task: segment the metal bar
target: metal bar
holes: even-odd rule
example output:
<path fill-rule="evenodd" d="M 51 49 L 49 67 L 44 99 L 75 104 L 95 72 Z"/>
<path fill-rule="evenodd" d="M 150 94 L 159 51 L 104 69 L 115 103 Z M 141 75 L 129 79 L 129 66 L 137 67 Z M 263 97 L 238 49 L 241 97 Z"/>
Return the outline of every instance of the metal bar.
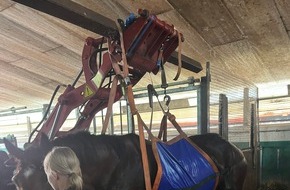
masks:
<path fill-rule="evenodd" d="M 210 85 L 210 69 L 209 62 L 207 62 L 206 67 L 206 75 L 205 77 L 201 77 L 200 88 L 199 90 L 198 88 L 198 110 L 198 134 L 205 134 L 209 132 L 209 119 L 210 118 L 209 111 L 210 113 L 209 107 Z"/>
<path fill-rule="evenodd" d="M 260 148 L 259 140 L 260 142 L 259 135 L 259 129 L 257 123 L 258 125 L 257 116 L 257 108 L 255 103 L 253 103 L 250 105 L 251 113 L 251 128 L 250 126 L 251 132 L 251 134 L 250 141 L 251 139 L 250 146 L 251 147 L 253 152 L 252 153 L 252 167 L 255 168 L 257 167 L 259 158 L 258 159 L 259 153 L 259 146 Z"/>
<path fill-rule="evenodd" d="M 226 140 L 228 140 L 228 99 L 225 94 L 220 94 L 219 97 L 219 134 Z"/>
<path fill-rule="evenodd" d="M 261 98 L 257 99 L 260 101 L 267 100 L 279 99 L 282 98 L 286 98 L 290 97 L 290 95 L 284 95 L 282 96 L 268 97 Z"/>
<path fill-rule="evenodd" d="M 174 82 L 170 83 L 167 83 L 168 87 L 180 85 L 187 84 L 193 84 L 194 86 L 195 82 L 199 82 L 199 79 L 194 79 L 194 77 L 189 77 L 187 80 Z M 146 91 L 146 93 L 148 89 L 147 88 L 147 87 L 143 87 L 134 89 L 133 88 L 133 92 Z M 154 89 L 157 89 L 162 88 L 161 85 L 161 84 L 157 85 L 153 85 Z"/>
<path fill-rule="evenodd" d="M 13 0 L 13 1 L 45 13 L 66 21 L 73 24 L 86 29 L 95 33 L 106 37 L 113 36 L 117 36 L 118 32 L 117 27 L 115 21 L 114 21 L 87 8 L 79 4 L 66 0 Z M 197 73 L 202 70 L 201 64 L 197 61 L 190 58 L 186 56 L 182 55 L 182 67 L 193 72 Z M 168 63 L 169 62 L 175 65 L 178 65 L 178 52 L 174 52 L 168 59 Z"/>
<path fill-rule="evenodd" d="M 96 33 L 100 35 L 105 36 L 116 35 L 118 31 L 115 22 L 89 9 L 71 1 L 65 0 L 12 0 L 21 4 L 37 10 L 48 14 L 76 25 Z"/>
<path fill-rule="evenodd" d="M 24 106 L 22 107 L 16 107 L 18 108 L 12 107 L 8 109 L 2 110 L 0 110 L 0 113 L 10 112 L 14 113 L 18 110 L 28 109 L 26 108 L 28 107 Z"/>
<path fill-rule="evenodd" d="M 186 56 L 182 54 L 181 56 L 182 64 L 182 68 L 186 69 L 193 72 L 197 73 L 201 71 L 203 69 L 200 63 L 197 61 Z M 178 54 L 175 50 L 167 60 L 167 62 L 169 62 L 175 65 L 178 65 Z"/>
<path fill-rule="evenodd" d="M 121 135 L 123 135 L 123 120 L 122 115 L 123 117 L 122 110 L 122 102 L 121 101 L 123 100 L 119 100 L 119 110 L 120 116 L 119 114 L 120 120 L 120 127 Z"/>
<path fill-rule="evenodd" d="M 251 117 L 250 119 L 251 114 L 249 113 L 251 113 L 249 92 L 249 88 L 244 88 L 243 95 L 243 117 L 244 115 L 243 120 L 243 124 L 244 128 L 250 128 L 250 127 Z"/>
<path fill-rule="evenodd" d="M 51 141 L 55 136 L 55 131 L 56 133 L 55 128 L 55 127 L 59 120 L 60 115 L 63 107 L 63 104 L 59 104 L 59 107 L 57 109 L 56 115 L 54 119 L 53 124 L 49 132 L 48 136 Z"/>
<path fill-rule="evenodd" d="M 182 92 L 195 90 L 199 88 L 199 86 L 190 86 L 186 87 L 180 87 L 173 89 L 168 89 L 166 90 L 166 94 L 170 94 L 175 93 Z M 135 93 L 134 98 L 141 98 L 148 97 L 148 93 L 146 91 L 145 93 L 136 94 Z M 164 92 L 162 89 L 161 91 L 157 91 L 157 94 L 164 94 Z"/>
<path fill-rule="evenodd" d="M 93 134 L 97 134 L 97 130 L 96 117 L 94 117 L 93 120 Z"/>

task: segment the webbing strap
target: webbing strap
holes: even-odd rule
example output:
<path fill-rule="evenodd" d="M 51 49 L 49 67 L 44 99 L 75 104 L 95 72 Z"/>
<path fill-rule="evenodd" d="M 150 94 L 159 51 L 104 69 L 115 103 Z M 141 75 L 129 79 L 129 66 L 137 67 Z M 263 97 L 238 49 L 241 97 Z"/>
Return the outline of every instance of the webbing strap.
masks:
<path fill-rule="evenodd" d="M 107 108 L 107 110 L 105 118 L 102 129 L 101 134 L 105 134 L 108 127 L 109 120 L 112 114 L 112 109 L 114 101 L 116 94 L 118 81 L 118 77 L 119 79 L 118 75 L 116 75 L 113 80 L 110 92 L 109 97 Z"/>
<path fill-rule="evenodd" d="M 164 115 L 161 122 L 158 136 L 158 139 L 161 139 L 163 135 L 163 141 L 166 142 L 167 140 L 167 115 Z"/>
<path fill-rule="evenodd" d="M 179 78 L 181 71 L 182 64 L 181 57 L 181 43 L 182 45 L 181 41 L 182 39 L 181 34 L 182 33 L 178 32 L 178 69 L 176 75 L 173 80 L 175 80 L 175 81 Z"/>
<path fill-rule="evenodd" d="M 150 134 L 153 136 L 149 129 L 145 124 L 140 115 L 135 105 L 133 93 L 132 89 L 132 85 L 129 85 L 127 88 L 127 96 L 129 103 L 130 108 L 133 115 L 137 115 L 138 126 L 139 136 L 139 140 L 141 151 L 143 168 L 144 174 L 144 178 L 145 182 L 146 190 L 150 190 L 152 189 L 151 184 L 151 179 L 150 175 L 148 158 L 146 145 L 145 141 L 145 137 L 143 129 L 143 125 L 147 131 L 150 136 Z"/>
<path fill-rule="evenodd" d="M 149 166 L 148 157 L 146 147 L 145 137 L 144 132 L 144 127 L 147 132 L 149 136 L 150 136 L 152 140 L 154 137 L 153 135 L 142 119 L 136 107 L 132 88 L 132 84 L 129 83 L 125 85 L 127 85 L 126 92 L 127 97 L 131 111 L 132 114 L 137 116 L 138 122 L 139 139 L 142 158 L 142 160 L 146 190 L 150 190 L 152 189 L 151 184 Z M 123 69 L 122 75 L 119 67 L 114 67 L 115 64 L 113 64 L 113 68 L 117 70 L 116 74 L 120 73 L 120 77 L 121 75 L 125 81 L 126 79 L 127 81 L 129 72 L 124 44 L 123 33 L 119 23 L 116 23 L 117 26 L 119 31 L 120 37 L 120 43 L 122 51 Z M 185 134 L 175 120 L 175 116 L 168 112 L 166 113 L 168 118 L 180 134 L 186 135 Z M 181 68 L 181 35 L 182 34 L 178 33 L 179 47 L 179 63 L 177 75 L 175 76 L 174 80 L 177 80 L 180 74 Z M 114 91 L 117 87 L 117 77 L 115 77 L 113 83 L 113 85 L 111 91 L 112 91 L 114 86 Z M 108 125 L 107 124 L 108 120 L 107 116 L 104 124 Z M 162 175 L 162 173 L 158 172 L 157 175 Z M 159 186 L 155 186 L 154 189 L 155 189 Z M 110 103 L 113 101 L 111 99 L 111 101 L 109 100 Z M 110 105 L 111 107 L 111 104 L 108 104 L 108 106 Z M 112 109 L 110 108 L 109 112 Z M 112 94 L 114 93 L 116 92 L 112 92 Z M 109 98 L 112 99 L 112 97 Z M 106 128 L 103 129 L 106 130 Z"/>
<path fill-rule="evenodd" d="M 150 190 L 152 189 L 150 175 L 148 158 L 146 146 L 144 133 L 142 123 L 143 125 L 143 122 L 139 114 L 137 114 L 138 120 L 139 140 L 141 151 L 143 168 L 145 184 L 146 190 Z M 120 41 L 122 52 L 123 67 L 124 79 L 127 78 L 129 73 L 127 60 L 125 52 L 124 42 L 122 29 L 121 28 L 118 22 L 116 24 L 118 28 L 120 36 Z M 139 113 L 138 112 L 135 105 L 133 92 L 132 88 L 132 84 L 128 84 L 127 89 L 127 96 L 129 103 L 130 108 L 133 115 L 137 113 Z"/>

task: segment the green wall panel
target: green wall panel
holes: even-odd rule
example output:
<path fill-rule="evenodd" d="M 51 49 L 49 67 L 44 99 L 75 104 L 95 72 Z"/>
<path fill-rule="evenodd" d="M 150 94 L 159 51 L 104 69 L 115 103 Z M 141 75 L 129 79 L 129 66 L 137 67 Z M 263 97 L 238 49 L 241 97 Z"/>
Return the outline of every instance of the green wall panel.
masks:
<path fill-rule="evenodd" d="M 260 143 L 262 156 L 261 157 L 261 178 L 262 182 L 265 182 L 269 180 L 276 180 L 289 181 L 290 177 L 290 141 L 276 141 L 274 142 L 262 142 Z"/>

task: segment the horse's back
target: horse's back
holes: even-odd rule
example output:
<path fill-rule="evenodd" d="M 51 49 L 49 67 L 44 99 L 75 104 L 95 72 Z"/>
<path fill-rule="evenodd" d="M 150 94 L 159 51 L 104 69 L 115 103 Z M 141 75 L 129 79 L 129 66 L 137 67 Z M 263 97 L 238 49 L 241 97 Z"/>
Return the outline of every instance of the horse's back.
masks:
<path fill-rule="evenodd" d="M 225 140 L 219 135 L 215 133 L 208 133 L 206 134 L 190 136 L 189 138 L 198 146 L 205 152 L 209 155 L 214 155 L 215 157 L 225 161 L 226 163 L 230 165 L 236 163 L 234 162 L 239 162 L 243 160 L 244 158 L 242 151 L 233 144 L 230 142 Z M 235 156 L 235 160 L 229 160 L 229 155 L 233 155 Z"/>
<path fill-rule="evenodd" d="M 75 151 L 80 160 L 85 184 L 93 189 L 124 189 L 133 190 L 144 189 L 144 180 L 141 151 L 140 148 L 139 138 L 136 134 L 119 135 L 93 135 L 86 133 L 79 133 L 74 135 L 70 135 L 66 137 L 55 140 L 54 145 L 57 146 L 69 146 Z M 152 171 L 152 179 L 154 179 L 156 171 L 156 164 L 154 160 L 154 156 L 151 148 L 151 144 L 147 141 L 147 146 L 149 165 Z"/>
<path fill-rule="evenodd" d="M 220 183 L 216 190 L 242 190 L 243 185 L 247 170 L 247 163 L 242 151 L 230 142 L 223 139 L 220 135 L 213 133 L 209 133 L 207 134 L 191 136 L 189 137 L 193 143 L 194 143 L 210 156 L 215 163 L 219 170 L 220 174 Z"/>

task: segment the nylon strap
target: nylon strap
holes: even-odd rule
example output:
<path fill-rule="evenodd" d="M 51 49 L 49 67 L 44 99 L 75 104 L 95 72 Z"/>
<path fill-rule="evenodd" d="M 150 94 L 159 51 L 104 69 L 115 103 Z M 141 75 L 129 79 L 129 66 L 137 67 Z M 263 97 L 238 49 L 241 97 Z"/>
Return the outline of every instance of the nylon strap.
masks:
<path fill-rule="evenodd" d="M 181 39 L 182 41 L 181 37 L 181 33 L 177 31 L 178 33 L 178 69 L 176 75 L 173 80 L 175 80 L 175 81 L 179 78 L 181 71 L 182 64 L 181 57 L 181 47 L 182 49 L 181 44 L 182 44 Z"/>
<path fill-rule="evenodd" d="M 146 146 L 144 133 L 142 124 L 144 123 L 141 118 L 139 114 L 137 114 L 138 120 L 139 140 L 142 158 L 142 160 L 144 176 L 146 190 L 150 190 L 152 189 L 150 175 L 148 158 Z M 120 42 L 122 50 L 123 69 L 124 77 L 125 78 L 127 78 L 129 73 L 127 60 L 126 57 L 124 44 L 123 33 L 121 28 L 118 22 L 116 24 L 118 28 L 120 36 Z M 127 84 L 127 96 L 130 108 L 133 115 L 137 113 L 139 113 L 138 112 L 135 105 L 133 92 L 132 88 L 132 84 Z"/>
<path fill-rule="evenodd" d="M 159 131 L 158 138 L 159 139 L 161 139 L 163 136 L 163 142 L 166 142 L 167 140 L 167 115 L 164 114 L 162 119 Z"/>
<path fill-rule="evenodd" d="M 113 80 L 110 92 L 109 97 L 107 108 L 107 110 L 105 118 L 102 129 L 101 134 L 105 134 L 108 127 L 109 120 L 112 115 L 112 109 L 114 101 L 116 94 L 118 81 L 118 77 L 119 79 L 118 75 L 116 75 Z"/>
<path fill-rule="evenodd" d="M 148 158 L 146 145 L 145 141 L 145 137 L 143 129 L 143 125 L 144 127 L 146 126 L 139 113 L 135 106 L 134 98 L 132 89 L 132 85 L 129 85 L 127 88 L 127 96 L 132 115 L 137 115 L 138 126 L 139 136 L 139 140 L 141 151 L 143 168 L 144 174 L 144 178 L 145 182 L 146 190 L 152 190 L 151 183 Z M 153 136 L 147 126 L 146 128 L 147 132 Z"/>

